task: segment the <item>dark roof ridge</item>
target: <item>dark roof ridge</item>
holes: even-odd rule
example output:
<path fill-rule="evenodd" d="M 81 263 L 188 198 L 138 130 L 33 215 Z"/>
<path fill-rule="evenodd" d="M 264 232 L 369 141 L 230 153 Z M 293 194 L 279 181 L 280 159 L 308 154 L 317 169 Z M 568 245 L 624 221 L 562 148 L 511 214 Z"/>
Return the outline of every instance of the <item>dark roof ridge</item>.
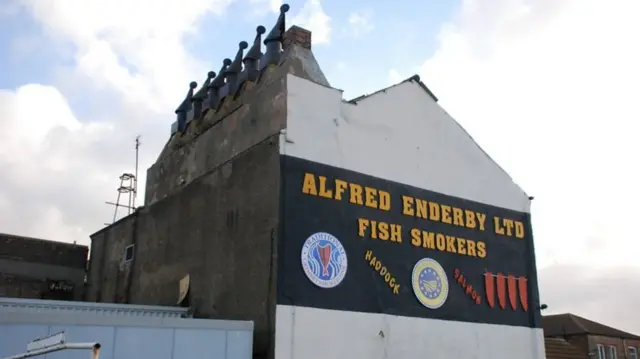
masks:
<path fill-rule="evenodd" d="M 427 92 L 432 99 L 436 102 L 438 102 L 438 98 L 435 95 L 421 80 L 419 74 L 414 74 L 414 75 L 404 80 L 392 85 L 386 87 L 369 94 L 362 95 L 355 98 L 347 101 L 347 102 L 355 104 L 358 102 L 371 97 L 382 92 L 384 92 L 389 89 L 400 85 L 409 82 L 416 82 L 421 88 Z"/>
<path fill-rule="evenodd" d="M 611 337 L 616 337 L 628 339 L 640 339 L 640 336 L 582 317 L 571 313 L 564 313 L 562 314 L 546 315 L 542 317 L 543 321 L 543 327 L 545 330 L 545 335 L 553 336 L 564 335 L 575 335 L 582 334 L 599 335 Z M 549 321 L 554 319 L 558 321 L 555 326 Z M 567 327 L 569 326 L 576 327 L 572 329 Z M 545 320 L 549 324 L 545 326 Z M 553 329 L 561 329 L 561 332 L 556 330 Z M 560 328 L 558 328 L 558 324 L 560 324 Z"/>
<path fill-rule="evenodd" d="M 43 242 L 48 244 L 52 244 L 65 246 L 76 247 L 84 247 L 88 248 L 89 246 L 84 244 L 80 244 L 49 239 L 32 237 L 28 236 L 19 235 L 8 233 L 0 233 L 0 238 L 23 240 L 38 242 Z"/>

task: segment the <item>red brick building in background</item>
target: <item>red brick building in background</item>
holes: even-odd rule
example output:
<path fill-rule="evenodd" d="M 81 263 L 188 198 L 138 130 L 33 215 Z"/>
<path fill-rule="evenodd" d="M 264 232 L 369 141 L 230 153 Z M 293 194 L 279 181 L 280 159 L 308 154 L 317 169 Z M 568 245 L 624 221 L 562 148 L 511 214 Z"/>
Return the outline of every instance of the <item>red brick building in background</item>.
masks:
<path fill-rule="evenodd" d="M 79 300 L 83 300 L 87 262 L 88 246 L 59 242 L 0 233 L 0 297 L 9 297 L 35 299 Z"/>
<path fill-rule="evenodd" d="M 547 353 L 547 359 L 574 358 L 567 356 L 560 356 L 557 351 L 559 347 L 557 341 L 562 339 L 581 352 L 584 358 L 599 359 L 639 359 L 640 347 L 640 336 L 625 332 L 572 314 L 544 315 L 542 321 L 547 349 L 552 348 L 555 354 Z"/>

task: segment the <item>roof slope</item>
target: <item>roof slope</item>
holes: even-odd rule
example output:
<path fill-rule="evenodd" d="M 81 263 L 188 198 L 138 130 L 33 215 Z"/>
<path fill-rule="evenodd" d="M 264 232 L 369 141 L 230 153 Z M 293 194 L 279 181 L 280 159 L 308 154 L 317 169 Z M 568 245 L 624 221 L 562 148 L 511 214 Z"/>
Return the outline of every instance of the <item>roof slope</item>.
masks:
<path fill-rule="evenodd" d="M 573 314 L 568 313 L 564 314 L 542 316 L 542 322 L 545 336 L 585 335 L 586 334 L 607 336 L 611 337 L 629 339 L 640 339 L 640 336 L 636 335 L 601 324 Z"/>
<path fill-rule="evenodd" d="M 356 104 L 360 101 L 367 99 L 374 95 L 384 92 L 389 89 L 407 82 L 417 82 L 423 90 L 425 90 L 434 101 L 438 103 L 438 99 L 428 87 L 421 80 L 419 75 L 416 74 L 398 83 L 379 90 L 374 92 L 374 93 L 362 95 L 346 102 Z"/>
<path fill-rule="evenodd" d="M 587 356 L 578 349 L 566 341 L 562 339 L 558 338 L 545 338 L 545 351 L 547 359 L 585 359 Z"/>

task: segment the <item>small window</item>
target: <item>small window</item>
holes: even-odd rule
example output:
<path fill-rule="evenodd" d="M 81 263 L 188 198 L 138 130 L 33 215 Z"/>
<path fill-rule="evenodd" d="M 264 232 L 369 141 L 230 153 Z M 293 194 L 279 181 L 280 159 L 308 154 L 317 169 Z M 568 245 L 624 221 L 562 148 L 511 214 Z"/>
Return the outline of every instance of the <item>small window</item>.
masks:
<path fill-rule="evenodd" d="M 628 348 L 629 352 L 629 358 L 632 359 L 638 359 L 638 350 L 634 347 L 630 347 Z"/>
<path fill-rule="evenodd" d="M 132 260 L 134 255 L 134 246 L 133 244 L 128 246 L 125 249 L 124 257 L 124 261 L 127 262 Z"/>
<path fill-rule="evenodd" d="M 608 346 L 608 350 L 609 358 L 612 359 L 617 359 L 617 351 L 615 346 Z"/>
<path fill-rule="evenodd" d="M 597 344 L 597 359 L 606 359 L 606 355 L 605 348 L 603 345 L 599 344 Z"/>

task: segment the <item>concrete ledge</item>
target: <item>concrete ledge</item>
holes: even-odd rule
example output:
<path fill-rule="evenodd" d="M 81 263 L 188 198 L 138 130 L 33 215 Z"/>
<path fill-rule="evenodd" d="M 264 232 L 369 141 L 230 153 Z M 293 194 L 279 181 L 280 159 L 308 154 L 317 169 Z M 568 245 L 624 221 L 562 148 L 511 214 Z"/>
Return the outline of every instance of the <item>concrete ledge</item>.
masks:
<path fill-rule="evenodd" d="M 98 314 L 76 313 L 39 313 L 35 312 L 31 313 L 20 310 L 18 311 L 10 311 L 3 308 L 0 311 L 0 324 L 27 324 L 68 325 L 134 327 L 175 328 L 200 329 L 211 329 L 233 331 L 253 331 L 254 327 L 253 321 L 242 321 L 186 318 L 137 317 L 100 315 Z"/>

